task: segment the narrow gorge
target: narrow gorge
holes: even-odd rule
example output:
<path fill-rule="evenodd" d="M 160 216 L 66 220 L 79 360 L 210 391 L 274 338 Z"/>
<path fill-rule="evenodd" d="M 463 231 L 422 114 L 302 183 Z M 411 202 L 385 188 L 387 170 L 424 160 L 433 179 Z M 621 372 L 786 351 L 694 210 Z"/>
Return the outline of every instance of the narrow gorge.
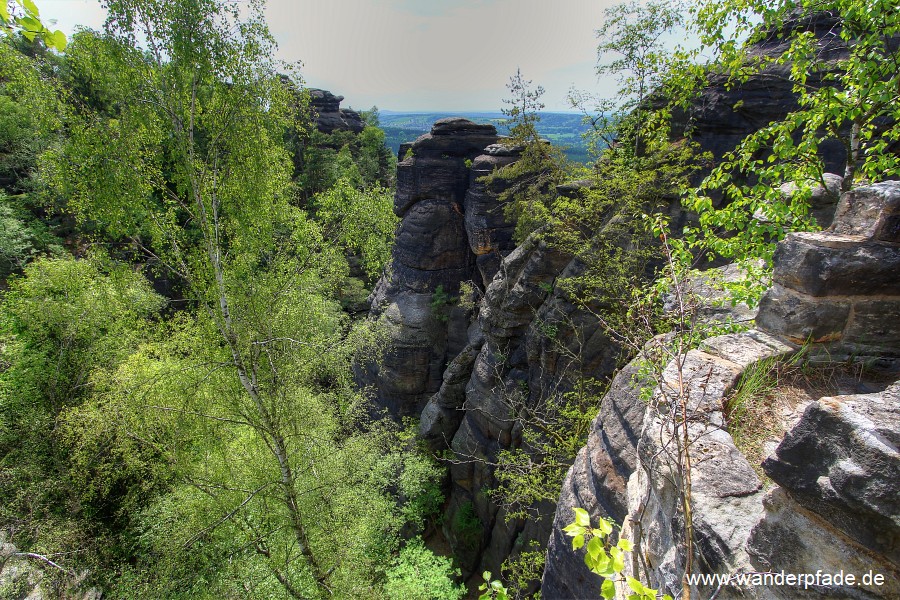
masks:
<path fill-rule="evenodd" d="M 699 598 L 899 598 L 897 483 L 900 479 L 896 374 L 900 365 L 900 288 L 896 287 L 900 263 L 900 187 L 892 181 L 841 193 L 841 176 L 827 175 L 828 186 L 813 192 L 812 212 L 826 232 L 790 235 L 777 248 L 773 283 L 757 310 L 725 306 L 709 295 L 706 318 L 748 323 L 743 332 L 710 338 L 668 366 L 661 382 L 642 381 L 640 359 L 619 368 L 620 348 L 591 313 L 576 307 L 554 284 L 580 271 L 579 262 L 533 235 L 517 246 L 513 241 L 514 226 L 497 197 L 503 189 L 481 178 L 516 159 L 518 150 L 502 144 L 493 127 L 459 119 L 438 120 L 430 132 L 400 150 L 394 211 L 400 219 L 390 267 L 370 297 L 372 318 L 382 318 L 390 330 L 390 350 L 382 362 L 358 366 L 357 381 L 374 389 L 375 402 L 396 417 L 418 417 L 421 437 L 451 465 L 441 532 L 470 582 L 479 582 L 482 570 L 499 574 L 504 562 L 535 546 L 548 551 L 541 589 L 543 599 L 597 597 L 599 583 L 561 529 L 574 519 L 573 507 L 623 524 L 622 535 L 636 541 L 635 562 L 625 570 L 661 589 L 677 590 L 685 564 L 683 507 L 666 457 L 673 397 L 687 398 L 692 465 L 693 561 L 695 573 L 723 573 L 879 571 L 888 583 L 854 588 L 818 584 L 801 590 L 704 583 L 688 586 Z M 498 484 L 494 473 L 500 453 L 523 445 L 518 408 L 538 406 L 571 391 L 587 377 L 612 381 L 583 447 L 566 475 L 558 501 L 528 506 L 529 518 L 510 518 L 492 495 Z M 744 374 L 762 363 L 786 362 L 802 348 L 803 364 L 865 370 L 852 382 L 843 381 L 826 397 L 812 393 L 779 411 L 780 431 L 765 442 L 761 469 L 736 448 L 724 416 Z M 690 110 L 676 116 L 715 162 L 748 134 L 796 109 L 796 99 L 780 65 L 731 88 L 713 79 Z M 821 147 L 827 171 L 841 174 L 847 156 L 839 143 Z M 797 23 L 825 41 L 836 22 L 820 17 Z M 673 201 L 668 211 L 674 230 L 695 218 Z M 585 182 L 559 186 L 556 193 L 576 197 Z M 757 47 L 759 53 L 776 51 L 775 42 Z M 655 388 L 649 402 L 640 389 Z"/>

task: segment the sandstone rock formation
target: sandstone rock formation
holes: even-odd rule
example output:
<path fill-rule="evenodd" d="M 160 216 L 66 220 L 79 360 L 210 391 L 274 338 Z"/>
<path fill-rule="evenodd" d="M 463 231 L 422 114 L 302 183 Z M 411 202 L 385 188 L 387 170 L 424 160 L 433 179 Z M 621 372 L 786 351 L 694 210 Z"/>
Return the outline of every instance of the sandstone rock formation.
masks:
<path fill-rule="evenodd" d="M 345 130 L 359 133 L 364 129 L 365 124 L 357 111 L 349 109 L 341 109 L 340 104 L 343 100 L 344 96 L 336 96 L 329 91 L 309 87 L 310 101 L 313 120 L 320 132 L 330 134 L 338 130 Z"/>
<path fill-rule="evenodd" d="M 866 355 L 883 362 L 898 362 L 900 323 L 886 315 L 900 315 L 900 255 L 896 247 L 900 241 L 900 182 L 889 181 L 852 190 L 841 197 L 832 227 L 826 232 L 790 234 L 778 247 L 774 260 L 773 286 L 761 301 L 757 323 L 761 329 L 777 333 L 798 344 L 810 341 L 822 344 L 835 356 Z"/>
<path fill-rule="evenodd" d="M 757 315 L 758 330 L 716 337 L 669 364 L 648 405 L 639 400 L 636 389 L 649 383 L 634 380 L 635 363 L 619 374 L 603 403 L 587 444 L 569 472 L 558 505 L 542 587 L 543 597 L 557 599 L 595 597 L 599 581 L 573 552 L 561 528 L 573 519 L 572 508 L 580 505 L 595 517 L 606 516 L 623 523 L 622 534 L 638 543 L 635 555 L 643 560 L 626 565 L 626 571 L 673 594 L 679 588 L 687 561 L 678 459 L 673 452 L 672 416 L 680 414 L 673 398 L 686 400 L 690 439 L 695 572 L 729 574 L 762 572 L 882 574 L 884 583 L 852 586 L 822 583 L 805 587 L 696 584 L 693 597 L 742 598 L 900 598 L 900 506 L 897 502 L 900 478 L 899 382 L 880 392 L 823 397 L 810 402 L 762 467 L 773 483 L 765 489 L 750 464 L 735 446 L 723 420 L 724 400 L 749 365 L 795 353 L 799 342 L 812 341 L 811 360 L 869 356 L 868 367 L 896 373 L 900 336 L 890 332 L 900 312 L 897 278 L 900 243 L 896 233 L 900 183 L 885 182 L 843 194 L 831 230 L 814 234 L 791 234 L 776 251 L 774 283 Z"/>
<path fill-rule="evenodd" d="M 681 121 L 692 129 L 692 139 L 698 143 L 702 151 L 707 151 L 717 158 L 731 150 L 747 135 L 783 118 L 789 112 L 798 109 L 797 98 L 792 89 L 792 84 L 787 76 L 791 68 L 790 64 L 770 64 L 760 73 L 737 85 L 728 85 L 725 75 L 714 75 L 686 114 L 676 115 L 676 121 Z M 795 17 L 786 21 L 785 28 L 808 32 L 814 36 L 821 60 L 832 60 L 846 56 L 846 44 L 839 36 L 840 20 L 835 13 L 819 12 Z M 842 173 L 846 158 L 846 151 L 838 140 L 828 140 L 820 148 L 826 172 Z M 783 31 L 772 31 L 766 38 L 751 49 L 751 56 L 775 56 L 784 53 L 788 46 Z M 807 84 L 812 87 L 821 86 L 823 72 L 810 73 Z"/>
<path fill-rule="evenodd" d="M 456 118 L 437 122 L 430 133 L 400 148 L 395 211 L 401 218 L 391 272 L 382 278 L 372 296 L 372 313 L 389 323 L 393 345 L 382 365 L 359 365 L 358 380 L 373 387 L 377 403 L 396 416 L 420 416 L 420 433 L 434 449 L 454 451 L 443 531 L 466 573 L 495 572 L 531 540 L 552 541 L 543 588 L 543 598 L 597 597 L 597 584 L 580 559 L 568 550 L 557 527 L 572 517 L 566 511 L 577 505 L 622 522 L 635 508 L 629 486 L 656 491 L 643 510 L 658 519 L 652 551 L 660 558 L 654 577 L 661 582 L 672 580 L 682 559 L 672 547 L 679 520 L 666 481 L 643 474 L 638 446 L 661 422 L 648 416 L 633 378 L 637 364 L 619 372 L 565 483 L 553 529 L 554 505 L 533 506 L 534 519 L 507 522 L 505 511 L 493 503 L 488 493 L 496 484 L 493 466 L 500 451 L 520 447 L 523 435 L 510 410 L 515 403 L 537 404 L 566 391 L 576 377 L 609 378 L 615 371 L 619 350 L 603 332 L 596 319 L 572 306 L 555 289 L 556 279 L 579 272 L 580 265 L 532 238 L 516 249 L 510 224 L 496 200 L 499 189 L 486 187 L 478 177 L 515 160 L 518 152 L 501 144 L 492 128 Z M 753 567 L 745 542 L 763 510 L 764 491 L 756 474 L 722 430 L 723 414 L 719 394 L 727 393 L 749 363 L 790 351 L 792 341 L 812 335 L 831 351 L 880 353 L 895 332 L 896 322 L 878 323 L 879 315 L 894 305 L 881 303 L 891 291 L 885 281 L 896 256 L 878 239 L 837 242 L 835 235 L 863 235 L 835 230 L 827 241 L 805 235 L 791 237 L 780 251 L 775 286 L 763 305 L 759 332 L 710 342 L 690 359 L 697 377 L 713 377 L 707 399 L 697 404 L 693 432 L 708 439 L 709 463 L 698 470 L 703 514 L 698 521 L 703 558 L 721 570 Z M 683 119 L 691 124 L 695 140 L 717 160 L 745 136 L 796 108 L 796 99 L 780 68 L 775 66 L 733 89 L 716 77 Z M 833 34 L 834 21 L 826 14 L 795 22 L 815 34 L 825 55 L 839 56 L 845 49 Z M 821 225 L 831 222 L 841 178 L 829 175 L 812 200 L 814 216 Z M 852 286 L 853 297 L 817 291 L 812 279 L 794 280 L 820 265 L 827 265 L 816 280 L 822 287 L 858 268 L 860 285 Z M 845 151 L 837 143 L 823 146 L 827 170 L 842 172 Z M 470 282 L 482 300 L 472 311 L 456 303 L 461 282 Z M 745 306 L 739 314 L 717 308 L 707 310 L 704 318 L 753 319 Z M 687 216 L 674 201 L 669 212 L 676 230 Z M 869 215 L 865 204 L 848 201 L 843 213 Z M 756 50 L 768 53 L 783 43 L 774 34 Z M 559 188 L 560 195 L 577 195 L 583 181 Z M 721 465 L 739 463 L 731 477 L 721 477 Z M 897 228 L 897 218 L 887 215 L 883 229 Z M 849 228 L 849 215 L 836 226 Z M 790 248 L 807 247 L 805 255 Z"/>
<path fill-rule="evenodd" d="M 480 213 L 492 217 L 479 221 L 469 208 L 479 203 L 490 205 L 492 200 L 475 180 L 474 163 L 481 165 L 493 161 L 491 157 L 482 155 L 485 148 L 499 141 L 492 125 L 479 125 L 464 119 L 444 119 L 435 123 L 431 132 L 420 137 L 403 152 L 398 168 L 394 211 L 401 219 L 393 251 L 390 272 L 381 278 L 371 298 L 373 316 L 383 316 L 391 330 L 391 348 L 381 365 L 361 365 L 357 376 L 361 383 L 374 386 L 376 402 L 396 416 L 419 416 L 427 401 L 442 386 L 442 373 L 467 346 L 470 312 L 458 306 L 460 282 L 483 279 L 477 275 L 477 253 L 486 248 L 499 254 L 513 250 L 508 237 L 495 242 L 492 231 L 508 228 L 500 207 L 482 208 Z M 462 358 L 454 363 L 458 379 L 464 377 L 466 359 Z M 480 191 L 479 200 L 468 200 L 470 187 Z M 451 386 L 455 376 L 450 373 L 446 383 Z"/>

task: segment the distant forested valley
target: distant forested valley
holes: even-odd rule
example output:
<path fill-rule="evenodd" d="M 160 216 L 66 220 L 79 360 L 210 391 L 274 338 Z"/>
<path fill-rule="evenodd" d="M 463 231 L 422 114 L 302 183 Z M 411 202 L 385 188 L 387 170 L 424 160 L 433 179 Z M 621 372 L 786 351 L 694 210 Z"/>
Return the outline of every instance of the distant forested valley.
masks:
<path fill-rule="evenodd" d="M 510 127 L 505 116 L 500 112 L 396 112 L 382 109 L 379 113 L 379 122 L 386 135 L 385 144 L 396 153 L 402 143 L 411 142 L 421 135 L 427 133 L 435 121 L 449 117 L 463 117 L 478 123 L 495 125 L 500 135 L 508 135 Z M 583 135 L 590 129 L 590 125 L 583 122 L 583 115 L 575 113 L 541 112 L 536 128 L 539 134 L 556 145 L 562 147 L 570 160 L 583 164 L 589 160 L 588 150 Z"/>

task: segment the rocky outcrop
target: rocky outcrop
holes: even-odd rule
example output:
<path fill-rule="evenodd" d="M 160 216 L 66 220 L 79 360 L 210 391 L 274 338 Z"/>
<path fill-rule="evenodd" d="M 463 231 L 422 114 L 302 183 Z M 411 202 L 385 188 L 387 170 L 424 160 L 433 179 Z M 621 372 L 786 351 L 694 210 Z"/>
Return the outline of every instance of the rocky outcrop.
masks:
<path fill-rule="evenodd" d="M 315 88 L 308 88 L 313 121 L 320 132 L 330 134 L 339 130 L 350 131 L 354 133 L 360 133 L 366 125 L 358 112 L 351 109 L 340 109 L 340 103 L 344 100 L 344 96 L 336 96 L 329 91 Z"/>
<path fill-rule="evenodd" d="M 589 572 L 560 529 L 573 519 L 572 508 L 580 505 L 595 518 L 605 516 L 623 524 L 622 534 L 637 543 L 635 563 L 626 563 L 626 572 L 670 593 L 680 591 L 687 562 L 682 495 L 684 458 L 677 448 L 673 423 L 686 422 L 690 441 L 694 572 L 730 575 L 769 573 L 853 573 L 858 583 L 820 579 L 800 584 L 754 585 L 752 580 L 693 584 L 692 597 L 743 598 L 900 598 L 900 506 L 897 502 L 900 478 L 900 383 L 878 392 L 819 398 L 808 404 L 762 467 L 773 483 L 766 489 L 727 431 L 723 413 L 726 398 L 748 366 L 795 353 L 798 342 L 812 341 L 810 360 L 845 359 L 850 352 L 869 357 L 868 365 L 896 373 L 900 336 L 888 332 L 900 311 L 896 276 L 900 250 L 896 229 L 900 184 L 888 182 L 854 190 L 842 195 L 831 230 L 814 234 L 791 234 L 777 246 L 774 282 L 757 316 L 758 330 L 712 338 L 669 364 L 657 385 L 634 379 L 634 363 L 621 373 L 603 403 L 588 442 L 568 474 L 557 509 L 543 583 L 543 597 L 556 599 L 595 597 L 599 579 Z M 637 388 L 655 385 L 649 405 L 639 400 Z"/>
<path fill-rule="evenodd" d="M 789 234 L 778 247 L 774 260 L 773 286 L 762 299 L 757 322 L 760 328 L 784 337 L 795 343 L 814 342 L 833 356 L 868 356 L 881 362 L 899 362 L 900 322 L 885 315 L 900 315 L 900 255 L 900 182 L 890 181 L 853 190 L 842 195 L 832 227 L 825 232 Z"/>
<path fill-rule="evenodd" d="M 543 598 L 597 597 L 597 583 L 567 546 L 558 527 L 569 521 L 571 508 L 578 505 L 620 521 L 636 513 L 635 488 L 650 494 L 640 507 L 653 540 L 646 548 L 653 558 L 653 581 L 671 584 L 684 558 L 673 549 L 680 520 L 667 479 L 644 469 L 641 461 L 659 447 L 665 414 L 650 414 L 639 396 L 638 365 L 630 365 L 617 375 L 592 427 L 589 439 L 566 478 L 558 510 L 550 502 L 531 507 L 532 519 L 511 521 L 489 494 L 496 485 L 494 466 L 500 451 L 522 447 L 522 429 L 515 419 L 516 405 L 537 405 L 569 390 L 576 377 L 611 378 L 619 351 L 592 316 L 569 304 L 556 289 L 556 279 L 580 272 L 580 265 L 533 238 L 515 249 L 513 229 L 496 200 L 500 187 L 486 185 L 479 177 L 515 160 L 518 152 L 501 144 L 491 127 L 452 118 L 435 123 L 430 133 L 400 148 L 395 211 L 401 218 L 391 273 L 383 277 L 372 297 L 372 313 L 388 322 L 393 344 L 382 364 L 360 365 L 359 380 L 373 388 L 377 402 L 395 415 L 420 416 L 420 433 L 434 449 L 454 451 L 443 531 L 466 574 L 493 571 L 532 540 L 552 541 L 543 590 Z M 869 262 L 880 242 L 870 240 L 851 252 L 869 268 L 864 282 L 851 290 L 855 296 L 817 294 L 790 279 L 804 269 L 785 264 L 767 303 L 776 306 L 782 286 L 783 306 L 801 296 L 796 317 L 777 309 L 763 313 L 757 332 L 714 340 L 690 356 L 693 389 L 703 399 L 692 406 L 692 434 L 703 437 L 704 465 L 698 466 L 699 550 L 702 560 L 723 572 L 755 565 L 746 543 L 763 513 L 764 490 L 755 471 L 737 451 L 723 427 L 722 399 L 749 363 L 789 352 L 793 340 L 810 336 L 832 345 L 837 325 L 820 326 L 819 321 L 842 323 L 841 338 L 847 352 L 869 349 L 879 352 L 893 328 L 870 340 L 880 311 L 893 309 L 866 287 L 893 268 L 890 252 L 877 255 L 884 266 L 879 276 Z M 694 138 L 717 161 L 746 136 L 797 108 L 796 99 L 780 65 L 733 88 L 714 76 L 696 104 L 679 118 L 690 124 Z M 810 268 L 836 259 L 845 268 L 852 262 L 833 238 L 822 244 L 799 235 L 784 243 L 813 248 L 804 259 L 793 249 L 780 250 L 779 260 L 807 261 Z M 821 53 L 835 57 L 845 51 L 828 15 L 819 15 L 793 23 L 818 35 Z M 828 175 L 811 199 L 814 216 L 821 225 L 831 222 L 841 178 Z M 746 306 L 737 311 L 710 306 L 703 318 L 745 321 L 755 316 Z M 824 144 L 823 153 L 827 170 L 842 172 L 845 150 L 838 144 Z M 481 304 L 469 310 L 455 301 L 463 281 Z M 755 51 L 776 52 L 784 42 L 773 32 Z M 674 201 L 669 215 L 676 231 L 689 218 Z M 577 196 L 586 183 L 577 182 L 559 187 L 560 195 Z M 726 478 L 723 465 L 737 465 Z M 844 209 L 865 213 L 865 208 Z"/>
<path fill-rule="evenodd" d="M 676 121 L 680 121 L 692 131 L 692 139 L 697 142 L 701 150 L 710 152 L 715 160 L 731 150 L 749 134 L 758 131 L 772 122 L 781 120 L 790 112 L 799 108 L 789 75 L 791 64 L 768 64 L 762 72 L 736 84 L 730 84 L 725 75 L 711 75 L 706 86 L 687 113 L 676 115 Z M 771 32 L 750 50 L 751 56 L 778 56 L 787 51 L 789 44 L 784 33 L 789 30 L 810 32 L 816 41 L 818 53 L 822 60 L 834 60 L 847 57 L 846 44 L 839 36 L 841 21 L 835 13 L 819 12 L 785 20 L 785 30 Z M 823 143 L 820 148 L 826 172 L 841 173 L 846 161 L 846 152 L 840 141 L 831 139 Z M 806 84 L 811 87 L 821 87 L 826 73 L 818 71 L 809 74 Z"/>
<path fill-rule="evenodd" d="M 359 366 L 357 376 L 361 383 L 374 387 L 375 402 L 396 416 L 419 416 L 429 398 L 445 385 L 449 406 L 457 405 L 452 392 L 466 378 L 472 361 L 461 355 L 470 342 L 468 333 L 472 311 L 458 305 L 459 286 L 463 281 L 482 280 L 478 270 L 476 249 L 488 248 L 499 255 L 510 252 L 513 246 L 509 238 L 496 239 L 492 232 L 509 227 L 496 200 L 476 179 L 485 169 L 476 170 L 473 166 L 491 163 L 494 159 L 482 153 L 499 139 L 493 126 L 476 124 L 464 119 L 444 119 L 435 123 L 431 131 L 411 144 L 398 166 L 394 211 L 401 220 L 396 236 L 389 273 L 382 277 L 371 297 L 371 315 L 385 319 L 390 331 L 390 349 L 379 365 L 374 362 Z M 477 207 L 481 215 L 490 214 L 491 220 L 473 214 Z M 470 188 L 477 193 L 477 201 L 470 200 Z"/>
<path fill-rule="evenodd" d="M 881 393 L 839 396 L 823 398 L 808 407 L 795 427 L 787 434 L 775 453 L 762 464 L 767 475 L 790 492 L 792 499 L 805 509 L 821 516 L 845 536 L 872 552 L 883 556 L 896 567 L 900 567 L 900 497 L 896 493 L 896 482 L 900 482 L 900 385 L 896 384 Z"/>

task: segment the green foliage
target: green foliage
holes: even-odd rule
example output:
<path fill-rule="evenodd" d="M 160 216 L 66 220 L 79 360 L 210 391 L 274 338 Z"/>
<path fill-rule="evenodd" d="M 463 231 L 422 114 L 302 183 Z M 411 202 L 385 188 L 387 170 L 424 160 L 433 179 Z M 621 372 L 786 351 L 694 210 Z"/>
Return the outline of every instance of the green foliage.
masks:
<path fill-rule="evenodd" d="M 484 525 L 476 513 L 475 507 L 472 502 L 467 501 L 459 506 L 453 516 L 450 528 L 453 535 L 456 539 L 459 547 L 464 550 L 471 550 L 479 547 L 484 533 Z"/>
<path fill-rule="evenodd" d="M 48 228 L 42 221 L 35 218 L 31 212 L 22 207 L 23 202 L 15 202 L 0 189 L 0 282 L 11 273 L 21 271 L 29 261 L 37 255 L 45 253 L 52 256 L 59 256 L 64 253 L 59 238 L 51 234 Z"/>
<path fill-rule="evenodd" d="M 38 8 L 32 0 L 4 0 L 0 5 L 0 30 L 6 33 L 17 32 L 30 41 L 40 39 L 48 48 L 52 48 L 60 52 L 65 51 L 67 39 L 64 33 L 58 30 L 51 31 L 41 20 Z"/>
<path fill-rule="evenodd" d="M 352 184 L 321 198 L 318 221 L 293 201 L 292 164 L 284 133 L 297 128 L 295 85 L 278 74 L 288 67 L 272 61 L 273 42 L 264 25 L 261 5 L 188 0 L 158 3 L 110 1 L 107 33 L 78 39 L 71 77 L 88 93 L 96 82 L 96 110 L 79 110 L 69 124 L 69 136 L 43 159 L 47 179 L 83 224 L 108 240 L 126 242 L 178 282 L 189 302 L 159 337 L 145 343 L 119 364 L 93 372 L 92 398 L 66 413 L 62 422 L 74 468 L 86 482 L 83 497 L 96 504 L 120 491 L 143 498 L 145 509 L 127 509 L 131 551 L 116 593 L 121 596 L 178 597 L 364 597 L 379 587 L 406 517 L 419 519 L 417 507 L 403 516 L 392 491 L 379 476 L 381 459 L 393 451 L 394 435 L 388 426 L 368 421 L 363 397 L 352 387 L 350 361 L 377 338 L 370 324 L 350 325 L 332 296 L 347 276 L 347 261 L 335 241 L 362 252 L 373 271 L 385 257 L 385 230 L 363 231 L 363 218 L 388 215 L 384 190 L 358 194 Z M 167 486 L 154 494 L 117 476 L 148 469 Z M 426 470 L 404 482 L 411 506 L 430 504 L 415 487 L 430 473 Z M 341 172 L 356 177 L 349 147 L 335 156 Z"/>
<path fill-rule="evenodd" d="M 475 282 L 471 280 L 460 282 L 459 291 L 458 305 L 466 311 L 474 310 L 481 300 L 482 292 Z"/>
<path fill-rule="evenodd" d="M 498 198 L 503 205 L 506 215 L 516 223 L 515 238 L 520 243 L 530 234 L 546 224 L 549 214 L 549 206 L 555 196 L 555 186 L 562 182 L 565 177 L 567 162 L 564 152 L 540 137 L 536 127 L 540 119 L 539 112 L 544 106 L 540 99 L 545 90 L 540 86 L 536 87 L 517 70 L 507 86 L 512 97 L 503 101 L 510 106 L 503 111 L 510 134 L 504 144 L 521 150 L 518 160 L 497 170 L 483 178 L 484 182 L 498 191 Z"/>
<path fill-rule="evenodd" d="M 119 486 L 111 486 L 103 499 L 88 493 L 93 478 L 85 478 L 72 467 L 71 448 L 60 424 L 67 411 L 78 409 L 94 392 L 93 372 L 116 367 L 148 332 L 150 318 L 163 307 L 163 300 L 154 293 L 141 275 L 96 255 L 86 259 L 38 259 L 25 268 L 24 275 L 10 279 L 9 289 L 0 307 L 0 493 L 6 500 L 0 510 L 0 528 L 15 531 L 14 543 L 24 548 L 47 551 L 83 550 L 82 561 L 88 564 L 98 554 L 112 554 L 120 548 L 105 538 L 110 528 L 121 525 L 122 511 L 126 506 L 140 506 L 144 499 Z M 122 469 L 112 474 L 117 482 L 149 489 L 158 481 L 132 469 Z M 100 448 L 95 460 L 108 449 Z"/>
<path fill-rule="evenodd" d="M 554 202 L 546 239 L 548 243 L 576 257 L 585 266 L 581 273 L 558 281 L 557 286 L 570 298 L 600 317 L 610 330 L 628 330 L 633 317 L 627 315 L 636 302 L 635 295 L 653 276 L 661 261 L 659 233 L 654 227 L 657 219 L 687 186 L 690 176 L 696 169 L 696 154 L 688 143 L 666 145 L 636 156 L 629 144 L 605 150 L 591 175 L 591 186 L 574 198 L 560 197 Z"/>
<path fill-rule="evenodd" d="M 536 584 L 541 581 L 545 566 L 546 550 L 538 540 L 532 540 L 528 546 L 529 549 L 520 551 L 505 560 L 502 569 L 503 579 L 508 582 L 507 593 L 513 598 L 531 598 L 535 600 L 540 600 L 540 592 L 530 593 Z"/>
<path fill-rule="evenodd" d="M 492 574 L 488 571 L 484 571 L 482 577 L 484 582 L 478 588 L 481 593 L 478 597 L 478 600 L 509 600 L 509 596 L 508 589 L 504 586 L 500 580 L 491 580 Z"/>
<path fill-rule="evenodd" d="M 415 540 L 406 544 L 401 550 L 399 556 L 387 572 L 386 595 L 392 600 L 457 600 L 465 596 L 466 590 L 465 585 L 453 583 L 453 577 L 460 577 L 459 569 L 453 569 L 451 560 L 434 554 L 420 541 Z"/>
<path fill-rule="evenodd" d="M 32 176 L 36 166 L 38 154 L 52 141 L 62 124 L 61 117 L 65 114 L 61 100 L 64 93 L 59 83 L 47 74 L 52 65 L 46 58 L 30 58 L 17 50 L 11 40 L 0 38 L 0 186 L 10 194 L 16 196 L 32 190 Z"/>
<path fill-rule="evenodd" d="M 574 508 L 575 520 L 562 529 L 572 540 L 573 552 L 585 547 L 584 561 L 590 570 L 604 579 L 599 593 L 603 598 L 610 600 L 616 596 L 615 581 L 624 581 L 633 592 L 627 596 L 627 600 L 657 600 L 658 594 L 657 590 L 648 587 L 633 577 L 623 575 L 627 555 L 633 551 L 634 545 L 630 540 L 620 537 L 614 545 L 612 535 L 615 523 L 608 519 L 600 518 L 596 527 L 592 526 L 589 515 L 583 508 Z M 672 600 L 671 596 L 663 595 L 662 600 Z"/>
<path fill-rule="evenodd" d="M 396 227 L 400 219 L 393 213 L 393 197 L 389 190 L 377 186 L 361 190 L 353 186 L 347 179 L 341 178 L 330 189 L 315 196 L 313 202 L 317 219 L 325 226 L 325 235 L 333 240 L 338 244 L 360 256 L 363 270 L 369 278 L 375 278 L 381 274 L 389 260 Z"/>
<path fill-rule="evenodd" d="M 513 415 L 523 426 L 521 447 L 499 451 L 495 474 L 498 484 L 491 494 L 493 499 L 505 508 L 508 519 L 525 519 L 533 517 L 538 504 L 545 501 L 554 502 L 558 496 L 560 487 L 571 462 L 586 441 L 590 424 L 596 415 L 604 386 L 575 372 L 574 389 L 550 395 L 536 403 L 528 400 L 528 390 L 518 392 L 506 401 Z"/>
<path fill-rule="evenodd" d="M 678 3 L 654 1 L 642 2 L 632 1 L 605 8 L 603 24 L 597 32 L 599 40 L 597 73 L 599 77 L 614 77 L 617 85 L 616 95 L 612 97 L 599 97 L 582 92 L 574 92 L 570 98 L 572 104 L 583 111 L 592 127 L 589 137 L 592 148 L 596 151 L 626 142 L 633 146 L 634 154 L 641 155 L 643 145 L 661 130 L 668 114 L 649 110 L 648 100 L 652 94 L 666 94 L 674 55 L 668 44 L 670 35 L 684 26 L 685 7 Z M 587 102 L 593 102 L 592 114 L 587 112 Z"/>
<path fill-rule="evenodd" d="M 900 175 L 900 159 L 896 150 L 900 135 L 900 100 L 897 69 L 898 47 L 892 40 L 900 33 L 900 17 L 891 3 L 860 0 L 807 0 L 775 3 L 752 0 L 731 0 L 703 5 L 696 10 L 696 28 L 705 51 L 713 54 L 712 72 L 725 75 L 726 85 L 735 86 L 768 68 L 784 70 L 798 96 L 798 107 L 785 117 L 747 136 L 713 171 L 688 199 L 688 206 L 700 214 L 700 226 L 688 234 L 691 247 L 747 264 L 762 258 L 769 265 L 775 243 L 788 232 L 816 227 L 808 214 L 809 189 L 822 181 L 823 166 L 818 149 L 828 141 L 839 140 L 846 148 L 847 162 L 844 174 L 844 189 L 861 180 L 875 181 Z M 831 38 L 818 44 L 811 31 L 797 26 L 802 19 L 819 12 L 840 18 Z M 772 56 L 747 52 L 750 44 L 772 37 L 782 41 L 777 52 Z M 759 295 L 766 272 L 748 272 L 744 295 L 752 299 Z M 798 192 L 786 197 L 778 188 L 785 181 L 797 184 Z M 844 57 L 832 49 L 839 45 L 847 49 Z M 724 195 L 724 203 L 712 200 Z"/>
<path fill-rule="evenodd" d="M 23 267 L 27 259 L 34 251 L 31 237 L 25 225 L 15 214 L 12 209 L 7 203 L 7 196 L 0 191 L 0 278 L 4 278 L 12 272 Z"/>
<path fill-rule="evenodd" d="M 301 196 L 306 199 L 327 191 L 341 180 L 345 180 L 353 187 L 360 189 L 379 189 L 392 187 L 397 160 L 384 144 L 384 132 L 374 124 L 368 124 L 358 135 L 349 131 L 337 130 L 330 134 L 323 133 L 314 128 L 295 133 L 293 143 L 294 178 Z"/>
<path fill-rule="evenodd" d="M 430 305 L 433 315 L 438 321 L 447 322 L 449 318 L 449 312 L 451 307 L 457 300 L 445 291 L 443 285 L 438 285 L 432 294 Z"/>

